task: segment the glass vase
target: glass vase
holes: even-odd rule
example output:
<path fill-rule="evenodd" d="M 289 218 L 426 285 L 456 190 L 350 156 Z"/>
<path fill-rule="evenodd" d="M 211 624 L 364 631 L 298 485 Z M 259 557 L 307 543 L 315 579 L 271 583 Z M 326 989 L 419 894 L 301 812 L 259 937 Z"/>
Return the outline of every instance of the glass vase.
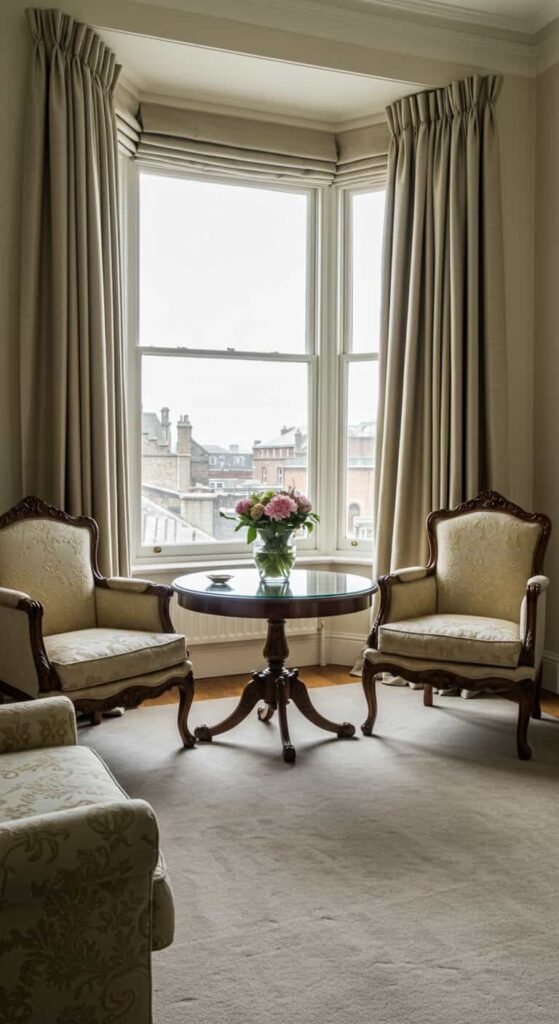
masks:
<path fill-rule="evenodd" d="M 273 585 L 287 582 L 296 559 L 296 531 L 275 532 L 259 530 L 256 539 L 253 543 L 253 555 L 256 567 L 263 583 Z"/>

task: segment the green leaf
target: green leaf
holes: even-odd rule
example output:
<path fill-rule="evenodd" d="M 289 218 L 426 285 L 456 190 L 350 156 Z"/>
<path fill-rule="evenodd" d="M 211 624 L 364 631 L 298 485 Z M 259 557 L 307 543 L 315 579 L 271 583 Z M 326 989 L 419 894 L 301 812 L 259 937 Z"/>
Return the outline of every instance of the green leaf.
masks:
<path fill-rule="evenodd" d="M 248 527 L 247 534 L 247 543 L 251 543 L 254 542 L 257 536 L 257 532 L 256 527 L 252 525 Z"/>

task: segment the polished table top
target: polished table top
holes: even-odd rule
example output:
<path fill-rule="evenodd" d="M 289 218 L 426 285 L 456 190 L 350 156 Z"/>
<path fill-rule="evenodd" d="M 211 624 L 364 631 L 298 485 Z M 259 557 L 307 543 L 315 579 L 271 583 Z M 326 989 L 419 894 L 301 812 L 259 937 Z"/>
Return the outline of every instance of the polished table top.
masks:
<path fill-rule="evenodd" d="M 377 585 L 363 576 L 310 569 L 297 569 L 292 572 L 288 583 L 275 586 L 263 584 L 256 569 L 247 569 L 234 570 L 226 584 L 214 584 L 207 573 L 195 573 L 182 576 L 175 580 L 173 585 L 180 604 L 184 607 L 213 614 L 265 618 L 288 618 L 343 614 L 360 610 L 369 606 Z"/>

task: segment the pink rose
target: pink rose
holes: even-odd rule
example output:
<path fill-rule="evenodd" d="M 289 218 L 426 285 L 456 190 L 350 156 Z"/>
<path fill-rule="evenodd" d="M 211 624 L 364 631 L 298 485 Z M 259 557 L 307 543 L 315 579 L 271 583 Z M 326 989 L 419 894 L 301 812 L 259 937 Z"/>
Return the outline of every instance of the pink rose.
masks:
<path fill-rule="evenodd" d="M 277 494 L 268 503 L 264 509 L 264 514 L 272 520 L 283 520 L 287 519 L 293 514 L 297 512 L 297 504 L 293 499 L 285 495 Z"/>
<path fill-rule="evenodd" d="M 235 510 L 236 514 L 241 515 L 250 515 L 251 503 L 249 499 L 240 499 L 235 506 Z"/>
<path fill-rule="evenodd" d="M 312 511 L 312 503 L 306 495 L 302 494 L 298 494 L 295 498 L 299 512 L 303 514 L 306 514 Z"/>

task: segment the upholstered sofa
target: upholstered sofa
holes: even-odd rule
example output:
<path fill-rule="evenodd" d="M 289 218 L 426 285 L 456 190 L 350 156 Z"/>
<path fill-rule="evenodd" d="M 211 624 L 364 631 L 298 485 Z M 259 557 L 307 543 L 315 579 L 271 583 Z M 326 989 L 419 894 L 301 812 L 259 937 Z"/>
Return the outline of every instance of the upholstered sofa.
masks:
<path fill-rule="evenodd" d="M 63 696 L 0 706 L 0 1020 L 28 1024 L 144 1024 L 151 1022 L 151 952 L 172 943 L 174 927 L 173 900 L 158 847 L 158 829 L 153 811 L 145 801 L 129 799 L 93 750 L 77 745 L 75 716 L 71 700 Z"/>

